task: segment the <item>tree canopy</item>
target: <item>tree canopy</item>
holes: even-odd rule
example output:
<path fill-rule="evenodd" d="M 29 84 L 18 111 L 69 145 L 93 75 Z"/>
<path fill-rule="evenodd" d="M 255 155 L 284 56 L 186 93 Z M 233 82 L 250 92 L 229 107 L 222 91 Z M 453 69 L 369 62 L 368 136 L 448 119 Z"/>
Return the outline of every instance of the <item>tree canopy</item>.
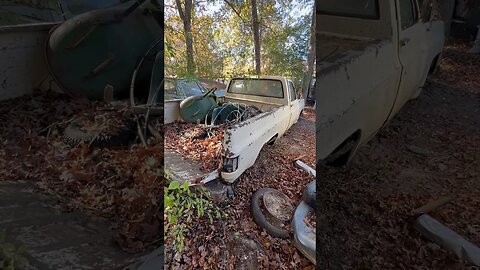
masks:
<path fill-rule="evenodd" d="M 255 70 L 255 51 L 252 14 L 252 0 L 167 0 L 165 4 L 165 76 L 193 76 L 217 79 L 258 74 Z M 260 43 L 261 75 L 278 75 L 290 77 L 299 82 L 307 69 L 307 58 L 309 47 L 313 4 L 313 0 L 255 0 L 256 5 L 258 28 Z M 193 59 L 195 68 L 194 72 L 188 72 L 187 64 L 189 60 L 186 41 L 187 34 L 184 27 L 184 14 L 180 13 L 177 4 L 180 3 L 180 10 L 184 12 L 190 1 L 192 4 L 190 20 L 193 45 Z"/>

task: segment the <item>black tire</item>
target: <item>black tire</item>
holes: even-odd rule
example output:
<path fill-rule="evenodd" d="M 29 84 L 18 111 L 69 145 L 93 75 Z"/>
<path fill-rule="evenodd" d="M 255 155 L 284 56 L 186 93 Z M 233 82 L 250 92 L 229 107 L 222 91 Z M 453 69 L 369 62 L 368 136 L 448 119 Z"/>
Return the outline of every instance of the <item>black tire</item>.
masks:
<path fill-rule="evenodd" d="M 81 121 L 85 118 L 79 117 L 74 120 L 65 128 L 63 137 L 65 142 L 73 146 L 77 145 L 80 143 L 91 143 L 91 146 L 100 148 L 120 146 L 121 145 L 125 145 L 132 138 L 133 132 L 132 133 L 133 123 L 129 122 L 125 124 L 124 128 L 117 134 L 106 139 L 96 138 L 96 134 L 89 132 L 81 130 Z"/>
<path fill-rule="evenodd" d="M 266 144 L 269 145 L 274 145 L 276 141 L 278 138 L 278 134 L 277 134 L 271 138 Z"/>
<path fill-rule="evenodd" d="M 437 72 L 440 60 L 441 55 L 437 55 L 433 60 L 431 64 L 429 70 L 429 74 L 428 72 L 429 76 L 431 74 L 436 74 Z"/>
<path fill-rule="evenodd" d="M 330 156 L 329 155 L 325 161 L 326 165 L 331 166 L 338 167 L 346 165 L 350 160 L 351 154 L 355 146 L 356 142 L 356 141 L 350 138 L 343 142 Z"/>
<path fill-rule="evenodd" d="M 290 238 L 290 233 L 286 230 L 277 227 L 271 224 L 267 219 L 261 210 L 259 202 L 265 193 L 273 191 L 279 191 L 271 188 L 261 188 L 255 192 L 252 198 L 251 207 L 254 220 L 257 225 L 265 229 L 267 233 L 274 237 L 281 238 Z"/>

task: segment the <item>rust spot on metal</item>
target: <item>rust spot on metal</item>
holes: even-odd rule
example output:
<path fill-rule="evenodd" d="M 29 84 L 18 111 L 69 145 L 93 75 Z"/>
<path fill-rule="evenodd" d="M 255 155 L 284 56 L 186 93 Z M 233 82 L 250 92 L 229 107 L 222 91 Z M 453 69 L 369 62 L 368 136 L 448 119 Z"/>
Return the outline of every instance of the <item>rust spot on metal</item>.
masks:
<path fill-rule="evenodd" d="M 287 222 L 293 217 L 294 209 L 292 202 L 286 195 L 278 191 L 272 191 L 264 194 L 263 197 L 263 204 L 266 210 L 267 214 L 270 218 L 274 219 L 275 223 L 279 224 Z"/>
<path fill-rule="evenodd" d="M 235 154 L 228 149 L 223 149 L 222 151 L 222 155 L 225 157 L 230 158 L 228 157 L 233 157 L 234 155 Z"/>

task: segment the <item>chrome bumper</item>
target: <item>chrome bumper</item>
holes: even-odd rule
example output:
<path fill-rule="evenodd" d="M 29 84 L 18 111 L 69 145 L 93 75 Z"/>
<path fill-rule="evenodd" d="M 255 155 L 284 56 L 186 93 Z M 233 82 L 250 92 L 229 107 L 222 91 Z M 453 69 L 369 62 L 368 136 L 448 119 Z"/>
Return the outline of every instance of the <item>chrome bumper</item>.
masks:
<path fill-rule="evenodd" d="M 308 227 L 304 221 L 309 212 L 315 210 L 308 205 L 303 201 L 302 201 L 297 208 L 294 214 L 292 223 L 293 233 L 293 243 L 312 263 L 316 265 L 316 236 L 313 230 Z"/>

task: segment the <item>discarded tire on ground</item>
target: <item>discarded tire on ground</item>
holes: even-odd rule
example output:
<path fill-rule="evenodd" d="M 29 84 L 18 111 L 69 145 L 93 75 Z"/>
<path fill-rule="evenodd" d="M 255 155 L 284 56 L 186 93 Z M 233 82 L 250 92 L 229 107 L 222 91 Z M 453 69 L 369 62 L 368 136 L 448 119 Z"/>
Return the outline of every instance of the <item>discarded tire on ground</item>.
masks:
<path fill-rule="evenodd" d="M 87 143 L 95 147 L 109 147 L 127 144 L 132 136 L 132 131 L 133 123 L 128 122 L 122 123 L 120 127 L 115 127 L 114 130 L 109 130 L 109 126 L 101 126 L 104 124 L 96 124 L 90 127 L 86 128 L 84 122 L 88 120 L 87 117 L 79 117 L 75 119 L 65 128 L 63 137 L 66 142 L 72 145 L 77 145 L 80 143 Z"/>
<path fill-rule="evenodd" d="M 265 229 L 267 233 L 274 237 L 283 238 L 290 238 L 290 232 L 275 225 L 268 221 L 268 220 L 264 213 L 263 213 L 260 205 L 260 201 L 265 194 L 269 192 L 279 192 L 278 190 L 270 188 L 261 188 L 255 192 L 252 198 L 251 206 L 254 222 L 259 226 Z"/>

